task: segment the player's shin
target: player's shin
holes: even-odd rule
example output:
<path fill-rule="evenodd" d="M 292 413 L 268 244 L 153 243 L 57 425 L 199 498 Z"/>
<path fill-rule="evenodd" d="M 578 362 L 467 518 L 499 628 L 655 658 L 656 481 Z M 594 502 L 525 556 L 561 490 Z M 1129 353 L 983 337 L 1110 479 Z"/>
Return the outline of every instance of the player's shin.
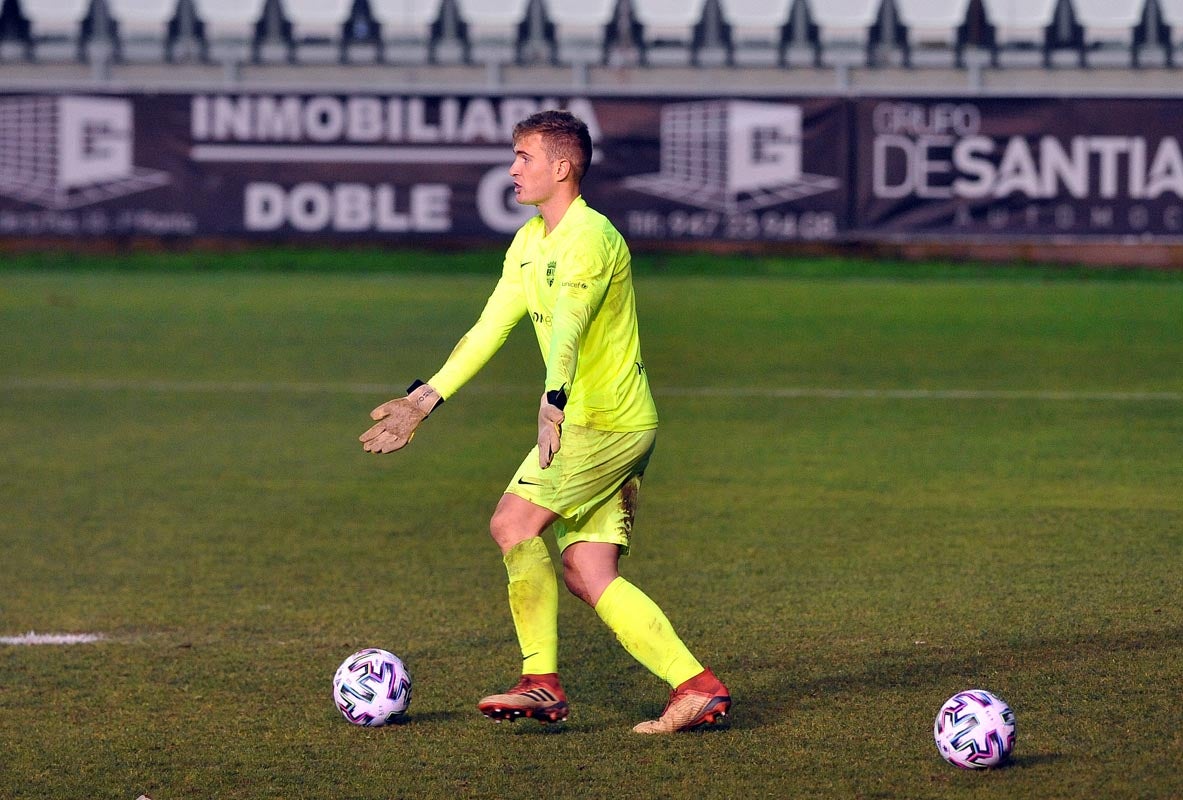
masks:
<path fill-rule="evenodd" d="M 616 636 L 624 648 L 640 663 L 674 688 L 705 669 L 691 653 L 674 630 L 666 615 L 646 594 L 623 578 L 618 576 L 604 591 L 595 605 L 595 611 Z"/>
<path fill-rule="evenodd" d="M 504 557 L 508 578 L 508 590 L 510 609 L 523 657 L 522 675 L 541 675 L 557 672 L 558 641 L 557 624 L 558 602 L 558 587 L 554 566 L 545 543 L 540 537 L 534 537 L 514 546 Z"/>

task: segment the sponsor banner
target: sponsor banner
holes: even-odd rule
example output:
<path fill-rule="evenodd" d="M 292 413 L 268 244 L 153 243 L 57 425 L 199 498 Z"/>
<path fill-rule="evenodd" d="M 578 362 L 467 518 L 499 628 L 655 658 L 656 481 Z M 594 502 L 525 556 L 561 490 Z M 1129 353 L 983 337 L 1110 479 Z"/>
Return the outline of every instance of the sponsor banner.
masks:
<path fill-rule="evenodd" d="M 680 99 L 634 98 L 335 95 L 244 93 L 185 95 L 13 95 L 0 97 L 0 235 L 53 236 L 199 235 L 245 237 L 356 236 L 380 241 L 446 236 L 503 240 L 535 212 L 514 202 L 510 175 L 512 125 L 541 108 L 567 107 L 587 121 L 595 144 L 594 163 L 584 187 L 586 197 L 632 239 L 821 241 L 839 236 L 848 225 L 845 177 L 850 171 L 847 108 L 840 99 Z"/>
<path fill-rule="evenodd" d="M 1005 98 L 865 98 L 855 101 L 855 123 L 858 135 L 855 227 L 870 236 L 931 234 L 955 236 L 1040 238 L 1050 237 L 1183 236 L 1183 155 L 1174 121 L 1180 106 L 1172 99 L 1084 98 L 1009 99 Z"/>
<path fill-rule="evenodd" d="M 250 239 L 356 238 L 383 243 L 455 239 L 501 242 L 535 211 L 512 199 L 511 131 L 515 122 L 542 108 L 567 107 L 589 122 L 596 150 L 584 195 L 634 242 L 798 242 L 905 236 L 1040 237 L 1178 237 L 1183 235 L 1183 150 L 1172 126 L 1177 100 L 1112 98 L 549 97 L 211 92 L 196 94 L 16 94 L 0 96 L 0 237 L 219 236 Z"/>

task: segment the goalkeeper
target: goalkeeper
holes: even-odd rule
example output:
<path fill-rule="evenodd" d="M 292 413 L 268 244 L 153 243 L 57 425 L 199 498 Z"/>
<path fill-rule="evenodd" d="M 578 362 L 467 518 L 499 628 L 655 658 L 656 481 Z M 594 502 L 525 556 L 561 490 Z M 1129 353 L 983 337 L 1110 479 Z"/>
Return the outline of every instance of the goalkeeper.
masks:
<path fill-rule="evenodd" d="M 606 218 L 586 205 L 579 188 L 593 149 L 586 124 L 566 111 L 543 111 L 517 123 L 513 132 L 514 161 L 510 169 L 517 203 L 535 206 L 539 213 L 521 227 L 506 252 L 502 274 L 477 322 L 460 340 L 442 368 L 426 383 L 415 381 L 405 397 L 386 402 L 370 414 L 377 422 L 360 437 L 366 451 L 384 454 L 405 447 L 424 418 L 455 393 L 488 362 L 523 315 L 531 318 L 547 371 L 539 406 L 537 444 L 514 474 L 490 521 L 490 533 L 502 552 L 508 576 L 509 606 L 523 657 L 521 680 L 507 692 L 486 697 L 477 704 L 483 714 L 497 721 L 529 717 L 542 722 L 559 722 L 568 716 L 568 703 L 558 677 L 558 590 L 555 568 L 541 534 L 553 525 L 567 588 L 594 610 L 632 656 L 672 688 L 661 717 L 636 725 L 638 733 L 671 733 L 716 723 L 730 710 L 729 690 L 685 646 L 658 605 L 618 573 L 619 557 L 629 551 L 635 508 L 642 477 L 653 451 L 658 420 L 640 350 L 629 253 L 623 238 Z"/>

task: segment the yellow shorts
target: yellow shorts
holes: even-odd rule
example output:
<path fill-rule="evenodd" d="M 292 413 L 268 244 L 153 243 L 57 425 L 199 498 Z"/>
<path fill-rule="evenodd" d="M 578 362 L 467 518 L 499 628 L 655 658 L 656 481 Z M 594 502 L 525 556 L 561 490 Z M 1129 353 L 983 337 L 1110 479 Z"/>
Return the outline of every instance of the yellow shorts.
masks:
<path fill-rule="evenodd" d="M 656 429 L 627 432 L 603 431 L 572 425 L 563 425 L 561 447 L 548 469 L 539 469 L 537 446 L 525 458 L 506 490 L 534 504 L 549 509 L 560 516 L 554 527 L 560 551 L 574 543 L 584 541 L 613 543 L 619 545 L 623 554 L 628 554 L 641 480 L 655 445 Z"/>

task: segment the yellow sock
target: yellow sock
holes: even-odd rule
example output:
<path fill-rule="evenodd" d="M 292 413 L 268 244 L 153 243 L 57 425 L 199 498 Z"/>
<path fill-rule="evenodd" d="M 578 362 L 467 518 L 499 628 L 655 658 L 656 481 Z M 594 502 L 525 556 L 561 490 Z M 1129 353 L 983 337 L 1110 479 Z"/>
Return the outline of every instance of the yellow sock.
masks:
<path fill-rule="evenodd" d="M 674 688 L 703 671 L 703 666 L 698 662 L 678 636 L 662 610 L 642 591 L 621 577 L 617 577 L 604 591 L 595 606 L 596 613 L 614 633 L 624 648 L 640 663 Z"/>
<path fill-rule="evenodd" d="M 503 557 L 509 579 L 508 590 L 510 608 L 523 658 L 522 674 L 545 674 L 557 672 L 558 644 L 557 622 L 558 608 L 558 589 L 554 567 L 545 543 L 540 537 L 534 537 L 515 546 Z"/>

